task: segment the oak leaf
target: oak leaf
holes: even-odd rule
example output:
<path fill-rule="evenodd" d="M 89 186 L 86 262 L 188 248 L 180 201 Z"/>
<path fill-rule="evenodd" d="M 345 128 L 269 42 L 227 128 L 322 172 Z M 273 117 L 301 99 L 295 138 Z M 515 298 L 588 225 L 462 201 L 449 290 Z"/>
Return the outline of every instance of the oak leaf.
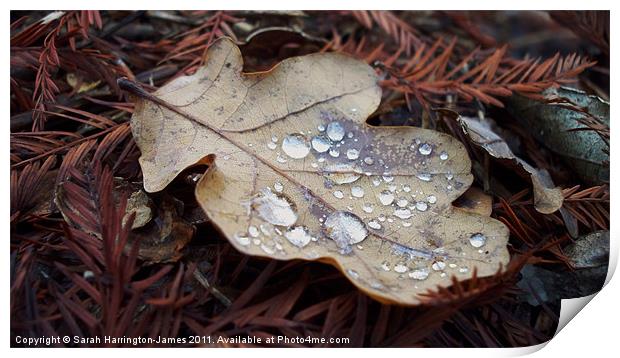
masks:
<path fill-rule="evenodd" d="M 464 147 L 451 136 L 433 131 L 409 127 L 373 127 L 364 122 L 377 107 L 382 97 L 377 75 L 367 64 L 338 53 L 313 54 L 285 60 L 268 72 L 244 73 L 241 53 L 231 40 L 221 38 L 209 49 L 204 66 L 193 75 L 178 78 L 151 94 L 134 87 L 134 93 L 139 95 L 131 123 L 135 139 L 142 153 L 140 160 L 146 191 L 161 191 L 184 169 L 199 164 L 208 164 L 209 168 L 196 185 L 196 198 L 207 215 L 237 249 L 246 254 L 284 260 L 299 259 L 329 262 L 344 272 L 353 284 L 381 301 L 412 305 L 420 303 L 420 294 L 438 285 L 449 286 L 453 275 L 462 280 L 470 278 L 476 269 L 478 276 L 492 275 L 510 259 L 507 250 L 508 229 L 497 220 L 456 209 L 450 204 L 472 184 L 471 164 Z"/>

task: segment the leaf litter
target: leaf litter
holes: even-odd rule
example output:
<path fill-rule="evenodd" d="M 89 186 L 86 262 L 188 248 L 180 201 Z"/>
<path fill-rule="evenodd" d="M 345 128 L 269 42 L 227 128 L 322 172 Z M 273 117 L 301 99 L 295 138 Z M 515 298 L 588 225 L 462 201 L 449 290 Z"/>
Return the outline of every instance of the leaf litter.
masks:
<path fill-rule="evenodd" d="M 409 127 L 371 127 L 364 121 L 378 106 L 382 94 L 374 70 L 361 61 L 336 53 L 314 54 L 284 60 L 270 71 L 244 74 L 240 51 L 231 40 L 224 38 L 214 43 L 208 51 L 204 66 L 193 75 L 177 78 L 150 95 L 125 79 L 120 82 L 138 96 L 131 122 L 133 134 L 142 154 L 140 161 L 146 191 L 161 191 L 185 168 L 208 163 L 209 168 L 196 185 L 196 198 L 207 215 L 237 249 L 245 254 L 282 260 L 301 259 L 328 262 L 342 270 L 353 284 L 378 300 L 408 305 L 420 304 L 420 294 L 439 286 L 451 286 L 453 276 L 459 280 L 492 275 L 508 263 L 508 229 L 498 220 L 456 209 L 451 205 L 472 183 L 471 164 L 464 147 L 454 137 L 434 131 Z"/>

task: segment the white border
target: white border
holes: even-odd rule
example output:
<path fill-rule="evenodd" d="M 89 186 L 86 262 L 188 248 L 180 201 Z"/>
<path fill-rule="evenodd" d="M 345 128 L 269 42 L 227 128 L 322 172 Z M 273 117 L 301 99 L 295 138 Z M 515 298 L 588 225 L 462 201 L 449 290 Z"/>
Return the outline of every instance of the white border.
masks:
<path fill-rule="evenodd" d="M 102 9 L 209 9 L 295 9 L 299 10 L 342 9 L 405 9 L 428 10 L 439 9 L 470 10 L 483 9 L 514 10 L 611 9 L 611 64 L 616 53 L 615 39 L 618 32 L 618 16 L 614 16 L 616 7 L 607 1 L 588 0 L 538 1 L 528 0 L 493 2 L 479 0 L 457 1 L 400 1 L 384 0 L 380 2 L 365 0 L 347 2 L 330 0 L 305 0 L 285 3 L 274 0 L 252 1 L 229 0 L 218 2 L 208 2 L 177 0 L 164 3 L 143 0 L 127 1 L 110 0 L 95 3 L 73 0 L 48 2 L 23 0 L 18 2 L 3 2 L 7 8 L 2 14 L 3 45 L 1 49 L 6 62 L 5 73 L 9 73 L 9 9 L 77 9 L 88 7 L 96 7 Z M 592 302 L 579 314 L 549 343 L 533 347 L 514 349 L 418 349 L 414 351 L 390 350 L 391 354 L 413 354 L 424 357 L 453 356 L 466 357 L 515 356 L 535 352 L 546 346 L 537 355 L 542 357 L 555 356 L 590 356 L 594 354 L 614 351 L 616 347 L 617 333 L 618 306 L 620 302 L 620 286 L 617 279 L 608 284 L 601 293 L 588 299 L 564 300 L 562 312 L 563 320 L 567 317 L 572 317 L 592 298 Z M 5 163 L 1 168 L 4 179 L 2 183 L 2 212 L 5 219 L 0 221 L 4 234 L 5 245 L 9 244 L 10 229 L 8 223 L 10 215 L 9 174 L 9 122 L 7 113 L 10 107 L 8 80 L 1 88 L 5 114 L 4 119 L 0 123 L 3 138 Z M 173 350 L 140 349 L 140 354 L 151 356 L 179 354 L 204 356 L 210 354 L 221 356 L 252 355 L 272 355 L 290 354 L 289 350 L 275 349 L 253 349 L 249 350 L 221 349 L 216 352 L 206 352 L 200 349 Z M 355 349 L 351 351 L 305 349 L 295 350 L 294 355 L 314 357 L 318 354 L 346 354 L 367 355 L 384 354 L 374 349 Z M 4 270 L 1 280 L 6 293 L 1 297 L 4 310 L 9 308 L 9 255 L 5 252 L 1 257 Z M 609 281 L 617 264 L 618 252 L 618 226 L 613 223 L 611 233 L 611 251 Z M 107 355 L 110 351 L 98 349 L 80 350 L 63 349 L 52 353 L 71 356 L 96 355 Z M 39 356 L 51 352 L 31 349 L 13 349 L 9 353 L 30 356 Z M 1 327 L 7 351 L 10 338 L 10 322 L 5 313 L 5 322 Z M 616 75 L 612 70 L 611 97 L 619 91 Z M 618 164 L 611 164 L 611 181 L 618 177 Z M 612 201 L 611 209 L 612 219 L 617 218 L 618 204 Z M 118 348 L 112 354 L 134 354 L 137 352 Z M 617 107 L 612 105 L 612 121 L 616 121 Z M 614 158 L 619 151 L 612 144 L 611 151 Z"/>

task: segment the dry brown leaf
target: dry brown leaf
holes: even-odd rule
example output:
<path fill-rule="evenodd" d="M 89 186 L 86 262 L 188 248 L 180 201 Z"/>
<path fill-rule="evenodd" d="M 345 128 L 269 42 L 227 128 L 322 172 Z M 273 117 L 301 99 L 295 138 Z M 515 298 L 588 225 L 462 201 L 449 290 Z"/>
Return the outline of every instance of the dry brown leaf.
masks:
<path fill-rule="evenodd" d="M 469 136 L 474 143 L 482 148 L 493 157 L 502 160 L 508 160 L 515 164 L 530 176 L 532 183 L 535 209 L 539 212 L 545 214 L 550 214 L 560 209 L 564 199 L 561 189 L 554 185 L 549 175 L 546 171 L 537 169 L 526 162 L 522 159 L 514 155 L 507 143 L 496 133 L 491 128 L 488 122 L 482 121 L 476 118 L 458 116 L 457 119 L 461 125 L 464 133 Z"/>
<path fill-rule="evenodd" d="M 457 210 L 450 204 L 472 184 L 471 163 L 462 145 L 449 135 L 413 127 L 371 127 L 364 121 L 379 105 L 381 93 L 374 70 L 364 63 L 338 53 L 314 54 L 285 60 L 269 72 L 244 74 L 240 51 L 229 39 L 221 39 L 210 48 L 205 66 L 192 76 L 178 78 L 151 95 L 134 86 L 133 91 L 140 96 L 131 123 L 135 139 L 140 148 L 145 189 L 150 192 L 162 190 L 184 169 L 197 164 L 209 164 L 209 169 L 196 185 L 196 197 L 208 216 L 238 250 L 246 254 L 283 260 L 302 259 L 328 262 L 340 268 L 355 285 L 379 300 L 411 305 L 420 303 L 419 294 L 438 285 L 449 286 L 452 274 L 460 280 L 469 279 L 476 267 L 479 276 L 492 275 L 510 259 L 507 250 L 508 229 L 494 219 Z"/>

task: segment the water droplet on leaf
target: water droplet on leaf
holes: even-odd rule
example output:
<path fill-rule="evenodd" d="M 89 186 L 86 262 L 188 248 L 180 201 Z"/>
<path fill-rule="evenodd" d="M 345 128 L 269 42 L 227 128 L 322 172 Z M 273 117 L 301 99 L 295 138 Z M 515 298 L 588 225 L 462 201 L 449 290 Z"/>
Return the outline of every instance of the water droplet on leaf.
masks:
<path fill-rule="evenodd" d="M 334 121 L 328 124 L 326 133 L 331 140 L 336 142 L 341 140 L 344 138 L 345 132 L 344 128 L 340 122 Z"/>
<path fill-rule="evenodd" d="M 312 239 L 312 237 L 305 226 L 297 226 L 292 228 L 285 232 L 284 236 L 290 243 L 297 247 L 301 248 L 306 246 Z"/>
<path fill-rule="evenodd" d="M 486 237 L 481 233 L 475 233 L 470 237 L 469 241 L 472 246 L 476 248 L 479 248 L 485 245 L 486 241 Z"/>
<path fill-rule="evenodd" d="M 276 195 L 268 187 L 261 190 L 258 196 L 252 199 L 252 207 L 262 219 L 274 225 L 283 226 L 292 226 L 297 220 L 297 214 L 294 205 L 285 197 Z"/>
<path fill-rule="evenodd" d="M 282 151 L 290 157 L 296 159 L 301 159 L 307 156 L 310 150 L 310 145 L 306 137 L 298 133 L 294 133 L 287 136 L 283 139 L 282 144 Z"/>
<path fill-rule="evenodd" d="M 368 235 L 368 231 L 360 218 L 350 212 L 340 211 L 336 211 L 329 214 L 324 223 L 325 231 L 328 237 L 334 241 L 338 247 L 345 248 L 353 244 L 356 244 L 364 240 Z"/>
<path fill-rule="evenodd" d="M 391 192 L 387 190 L 385 190 L 380 193 L 379 193 L 378 197 L 381 204 L 386 205 L 386 206 L 392 204 L 392 203 L 394 200 L 394 194 Z"/>

